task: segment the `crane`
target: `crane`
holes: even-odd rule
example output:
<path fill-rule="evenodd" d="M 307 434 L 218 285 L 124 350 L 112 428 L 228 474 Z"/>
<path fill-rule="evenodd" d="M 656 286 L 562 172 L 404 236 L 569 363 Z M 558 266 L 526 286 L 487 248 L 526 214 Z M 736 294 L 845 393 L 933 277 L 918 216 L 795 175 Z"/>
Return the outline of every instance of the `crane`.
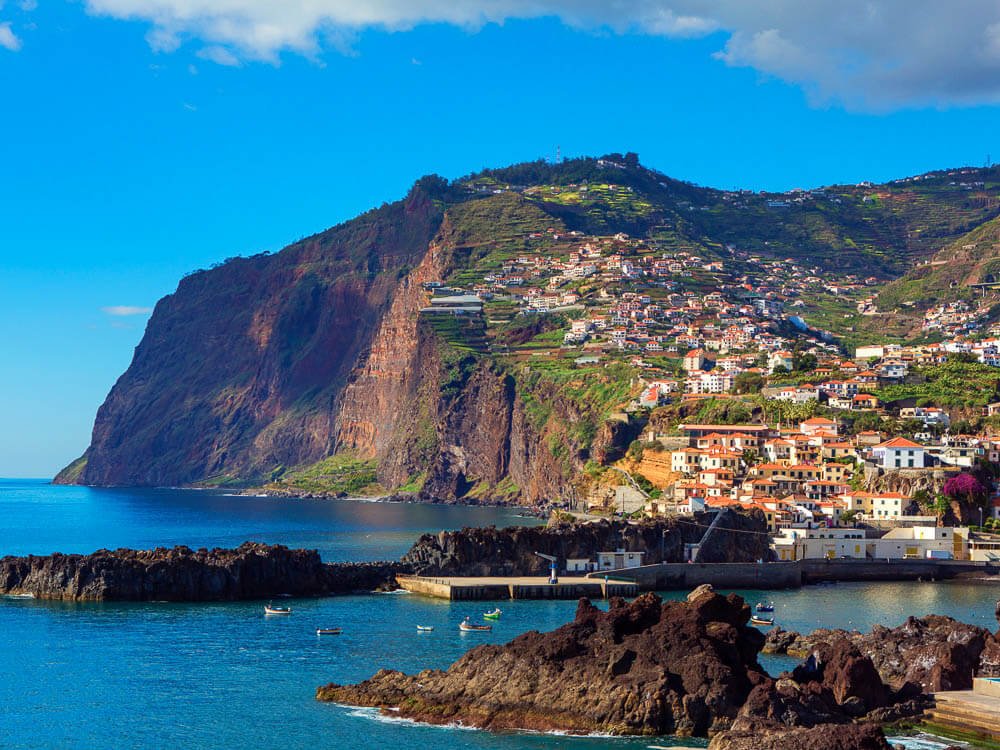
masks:
<path fill-rule="evenodd" d="M 550 562 L 550 569 L 549 584 L 557 584 L 558 580 L 557 569 L 558 571 L 557 557 L 543 553 L 541 553 L 536 551 L 534 554 Z"/>

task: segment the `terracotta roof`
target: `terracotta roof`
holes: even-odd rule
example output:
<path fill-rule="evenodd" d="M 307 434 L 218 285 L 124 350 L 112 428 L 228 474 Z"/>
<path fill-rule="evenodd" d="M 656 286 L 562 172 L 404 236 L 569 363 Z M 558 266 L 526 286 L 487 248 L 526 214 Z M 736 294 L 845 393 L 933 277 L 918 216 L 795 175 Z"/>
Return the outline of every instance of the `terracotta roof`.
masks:
<path fill-rule="evenodd" d="M 882 448 L 915 448 L 924 449 L 924 446 L 902 437 L 896 437 L 882 443 L 875 447 Z"/>

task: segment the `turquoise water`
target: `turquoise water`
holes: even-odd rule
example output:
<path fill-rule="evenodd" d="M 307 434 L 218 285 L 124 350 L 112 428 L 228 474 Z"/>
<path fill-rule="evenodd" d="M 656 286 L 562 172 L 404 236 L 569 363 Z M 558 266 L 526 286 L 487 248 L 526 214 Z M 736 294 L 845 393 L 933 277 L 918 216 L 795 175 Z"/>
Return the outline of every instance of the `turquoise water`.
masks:
<path fill-rule="evenodd" d="M 498 750 L 639 748 L 684 744 L 671 738 L 659 741 L 489 733 L 419 726 L 386 720 L 367 712 L 318 703 L 312 697 L 319 684 L 361 680 L 383 666 L 411 671 L 448 665 L 475 643 L 501 643 L 528 629 L 552 629 L 572 617 L 576 602 L 501 602 L 449 603 L 400 593 L 310 600 L 290 600 L 291 616 L 264 618 L 261 602 L 210 604 L 73 604 L 0 599 L 0 747 L 7 748 L 212 748 L 247 747 L 278 743 L 289 750 L 325 748 L 427 749 L 492 748 Z M 87 551 L 100 546 L 173 544 L 232 545 L 249 538 L 319 547 L 327 559 L 397 557 L 423 529 L 521 520 L 506 511 L 330 501 L 259 500 L 180 491 L 99 491 L 7 482 L 0 484 L 0 553 Z M 787 592 L 741 592 L 751 600 L 775 599 L 777 623 L 804 631 L 820 626 L 856 626 L 864 630 L 876 622 L 899 624 L 907 615 L 939 612 L 994 628 L 992 612 L 1000 587 L 920 584 L 842 585 Z M 479 616 L 497 603 L 505 613 L 491 634 L 459 633 L 456 624 L 466 615 Z M 315 627 L 344 627 L 342 636 L 316 637 Z M 772 658 L 764 664 L 774 672 L 794 662 Z M 417 634 L 415 624 L 434 625 L 434 632 Z"/>
<path fill-rule="evenodd" d="M 101 548 L 129 547 L 142 549 L 183 544 L 193 547 L 234 547 L 247 540 L 279 543 L 298 548 L 318 549 L 327 562 L 396 559 L 406 552 L 420 533 L 469 526 L 542 524 L 542 520 L 521 518 L 511 509 L 373 502 L 362 500 L 304 500 L 239 496 L 224 492 L 159 489 L 102 489 L 51 486 L 42 481 L 0 479 L 0 556 L 55 553 L 89 553 Z"/>

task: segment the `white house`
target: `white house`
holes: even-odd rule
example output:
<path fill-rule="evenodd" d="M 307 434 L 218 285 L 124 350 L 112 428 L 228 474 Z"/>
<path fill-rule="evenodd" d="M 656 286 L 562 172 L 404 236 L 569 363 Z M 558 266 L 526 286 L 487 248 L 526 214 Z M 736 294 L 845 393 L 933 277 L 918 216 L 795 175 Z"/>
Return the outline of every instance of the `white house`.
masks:
<path fill-rule="evenodd" d="M 895 437 L 874 447 L 872 453 L 877 464 L 883 468 L 889 469 L 908 468 L 924 468 L 926 450 L 924 446 L 902 437 Z"/>
<path fill-rule="evenodd" d="M 622 549 L 611 552 L 599 552 L 597 555 L 598 559 L 597 564 L 597 570 L 614 570 L 632 568 L 641 566 L 644 552 L 627 552 Z"/>

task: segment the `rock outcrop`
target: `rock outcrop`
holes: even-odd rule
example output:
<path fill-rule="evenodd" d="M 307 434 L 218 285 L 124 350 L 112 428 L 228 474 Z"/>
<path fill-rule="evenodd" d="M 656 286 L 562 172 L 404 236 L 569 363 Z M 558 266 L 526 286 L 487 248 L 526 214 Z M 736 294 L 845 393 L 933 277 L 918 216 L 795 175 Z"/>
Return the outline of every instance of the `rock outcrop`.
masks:
<path fill-rule="evenodd" d="M 359 685 L 327 685 L 317 690 L 319 700 L 391 710 L 395 716 L 436 724 L 455 723 L 492 730 L 521 729 L 583 733 L 707 735 L 729 727 L 756 683 L 767 677 L 755 660 L 764 637 L 748 625 L 750 608 L 735 594 L 725 598 L 702 586 L 684 602 L 663 602 L 655 594 L 645 594 L 630 603 L 614 598 L 607 613 L 581 599 L 574 621 L 549 633 L 527 632 L 504 646 L 485 645 L 472 649 L 446 671 L 428 670 L 412 676 L 385 669 Z"/>
<path fill-rule="evenodd" d="M 712 739 L 708 750 L 892 750 L 881 729 L 873 724 L 841 725 L 794 729 L 757 728 L 750 730 L 725 732 Z"/>
<path fill-rule="evenodd" d="M 831 642 L 846 640 L 871 659 L 883 681 L 894 689 L 928 692 L 971 689 L 973 676 L 1000 676 L 1000 644 L 994 634 L 983 628 L 966 624 L 949 617 L 931 615 L 921 618 L 910 617 L 900 626 L 892 628 L 877 625 L 868 633 L 821 629 L 805 635 L 776 628 L 768 633 L 764 651 L 768 653 L 783 653 L 803 657 Z"/>
<path fill-rule="evenodd" d="M 765 637 L 747 626 L 751 610 L 739 596 L 722 597 L 706 585 L 692 591 L 685 601 L 662 602 L 655 594 L 645 594 L 630 603 L 614 598 L 607 613 L 581 599 L 574 621 L 547 634 L 528 632 L 503 646 L 478 646 L 445 670 L 427 670 L 413 676 L 387 669 L 356 685 L 328 684 L 317 689 L 318 700 L 380 709 L 396 717 L 434 724 L 454 724 L 492 730 L 520 729 L 577 733 L 605 732 L 614 734 L 710 736 L 713 750 L 888 750 L 880 725 L 921 714 L 929 700 L 908 682 L 899 691 L 884 683 L 872 659 L 846 636 L 835 633 L 811 645 L 808 658 L 792 671 L 773 679 L 756 662 Z"/>
<path fill-rule="evenodd" d="M 315 550 L 293 550 L 283 546 L 248 542 L 235 549 L 192 550 L 183 546 L 142 551 L 128 549 L 102 550 L 89 555 L 57 554 L 46 556 L 8 557 L 0 558 L 0 594 L 31 595 L 40 599 L 151 601 L 220 601 L 269 598 L 282 595 L 315 596 L 372 590 L 394 580 L 395 574 L 408 569 L 397 563 L 366 563 L 324 564 Z"/>
<path fill-rule="evenodd" d="M 424 575 L 544 575 L 550 563 L 534 554 L 538 552 L 556 556 L 563 565 L 568 558 L 594 559 L 598 552 L 620 549 L 644 552 L 643 563 L 684 562 L 685 544 L 700 542 L 714 514 L 701 512 L 690 519 L 665 519 L 634 524 L 622 521 L 606 521 L 591 523 L 563 523 L 547 527 L 473 528 L 422 535 L 402 560 Z M 769 556 L 766 521 L 758 510 L 746 514 L 727 509 L 701 551 L 700 560 L 707 562 L 751 562 Z"/>

